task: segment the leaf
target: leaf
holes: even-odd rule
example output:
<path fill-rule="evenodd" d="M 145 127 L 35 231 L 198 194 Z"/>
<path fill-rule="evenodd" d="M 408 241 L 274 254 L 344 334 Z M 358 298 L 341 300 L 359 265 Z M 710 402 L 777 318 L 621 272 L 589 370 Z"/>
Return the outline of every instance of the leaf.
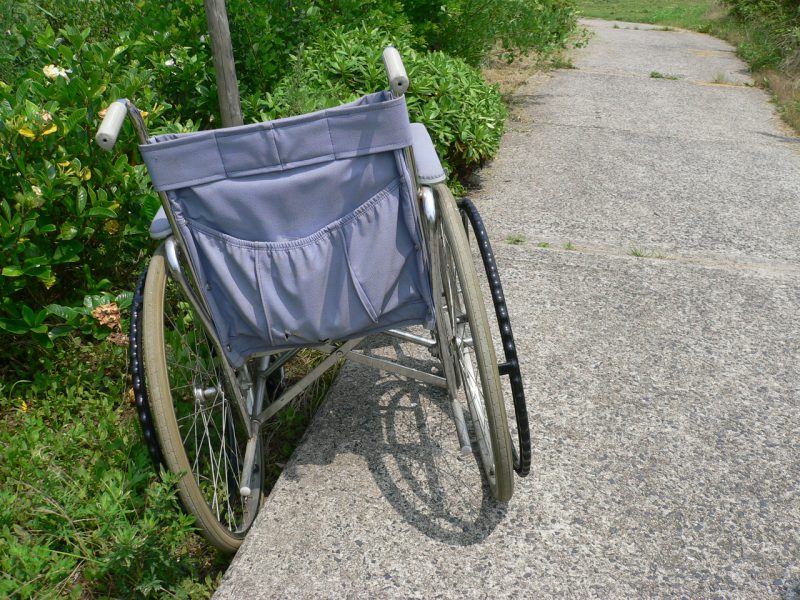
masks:
<path fill-rule="evenodd" d="M 25 323 L 31 327 L 34 327 L 36 324 L 36 316 L 33 310 L 27 305 L 22 305 L 22 315 Z"/>
<path fill-rule="evenodd" d="M 2 275 L 8 277 L 18 277 L 23 275 L 23 271 L 17 266 L 8 266 L 3 268 Z"/>
<path fill-rule="evenodd" d="M 69 262 L 75 262 L 79 260 L 79 253 L 83 252 L 84 246 L 79 240 L 68 240 L 58 245 L 55 250 L 52 257 L 51 264 L 55 264 Z"/>
<path fill-rule="evenodd" d="M 35 320 L 36 326 L 40 325 L 44 322 L 47 317 L 49 313 L 46 309 L 41 309 L 36 315 Z"/>
<path fill-rule="evenodd" d="M 74 238 L 77 234 L 79 230 L 77 226 L 69 222 L 65 222 L 67 223 L 62 224 L 61 231 L 57 238 L 63 240 L 70 240 Z"/>
<path fill-rule="evenodd" d="M 48 332 L 48 337 L 52 340 L 62 337 L 70 333 L 74 328 L 69 325 L 58 325 L 60 326 L 52 327 Z"/>
<path fill-rule="evenodd" d="M 93 310 L 97 307 L 103 305 L 110 303 L 111 299 L 110 295 L 106 294 L 96 294 L 92 295 L 88 295 L 84 297 L 83 305 L 87 308 Z"/>
<path fill-rule="evenodd" d="M 36 219 L 29 219 L 23 223 L 22 227 L 20 231 L 20 236 L 24 236 L 34 228 L 36 224 Z"/>
<path fill-rule="evenodd" d="M 13 334 L 24 334 L 28 332 L 28 328 L 22 319 L 6 319 L 0 318 L 0 329 L 3 329 Z"/>
<path fill-rule="evenodd" d="M 41 132 L 41 136 L 46 136 L 56 132 L 57 131 L 57 127 L 55 123 L 51 123 L 51 124 L 48 128 Z"/>
<path fill-rule="evenodd" d="M 30 139 L 31 139 L 35 138 L 36 134 L 29 128 L 27 127 L 23 127 L 18 130 L 19 134 Z"/>
<path fill-rule="evenodd" d="M 53 343 L 48 334 L 46 326 L 41 326 L 31 330 L 31 336 L 35 342 L 42 346 L 46 348 L 53 348 Z"/>
<path fill-rule="evenodd" d="M 113 300 L 119 305 L 120 309 L 124 309 L 129 307 L 132 303 L 133 297 L 133 292 L 129 291 L 125 291 L 117 295 Z"/>
<path fill-rule="evenodd" d="M 76 211 L 78 215 L 83 214 L 86 206 L 87 200 L 87 194 L 86 189 L 81 186 L 78 189 L 76 200 Z"/>
<path fill-rule="evenodd" d="M 93 207 L 86 212 L 86 216 L 101 216 L 111 218 L 116 218 L 117 215 L 115 211 L 105 207 Z"/>
<path fill-rule="evenodd" d="M 72 130 L 77 126 L 84 123 L 87 119 L 87 114 L 88 112 L 86 108 L 77 109 L 68 116 L 66 120 L 67 125 L 67 129 Z M 105 85 L 101 86 L 105 88 Z"/>
<path fill-rule="evenodd" d="M 35 277 L 43 281 L 48 281 L 51 277 L 51 269 L 49 265 L 36 264 L 32 264 L 24 267 L 23 271 L 26 276 L 31 277 Z"/>
<path fill-rule="evenodd" d="M 61 318 L 68 322 L 71 322 L 78 319 L 82 314 L 73 308 L 56 304 L 50 304 L 45 307 L 48 313 L 52 314 Z"/>

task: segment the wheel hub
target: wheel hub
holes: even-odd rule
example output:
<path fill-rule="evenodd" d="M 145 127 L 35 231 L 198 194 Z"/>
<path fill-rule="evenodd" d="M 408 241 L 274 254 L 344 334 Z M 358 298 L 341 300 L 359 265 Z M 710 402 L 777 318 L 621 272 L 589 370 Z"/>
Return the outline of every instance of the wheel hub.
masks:
<path fill-rule="evenodd" d="M 196 403 L 201 405 L 205 405 L 206 401 L 213 399 L 217 393 L 217 388 L 212 386 L 207 388 L 195 387 L 194 390 L 194 395 Z"/>

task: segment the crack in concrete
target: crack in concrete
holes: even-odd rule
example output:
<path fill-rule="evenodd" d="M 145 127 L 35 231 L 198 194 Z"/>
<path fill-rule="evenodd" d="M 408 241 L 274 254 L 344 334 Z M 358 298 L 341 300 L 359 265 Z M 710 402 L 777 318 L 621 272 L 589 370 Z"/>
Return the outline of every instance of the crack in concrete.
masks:
<path fill-rule="evenodd" d="M 787 278 L 800 277 L 800 265 L 786 262 L 769 260 L 770 259 L 744 261 L 737 258 L 720 256 L 707 256 L 703 257 L 677 253 L 657 248 L 640 248 L 644 255 L 638 256 L 632 254 L 632 248 L 639 248 L 634 243 L 626 249 L 621 247 L 581 241 L 569 240 L 575 247 L 569 250 L 563 247 L 567 240 L 549 243 L 548 248 L 531 244 L 509 244 L 500 239 L 492 240 L 493 246 L 516 249 L 518 253 L 551 252 L 566 253 L 635 260 L 642 260 L 733 271 L 745 271 Z M 514 257 L 525 259 L 524 255 Z"/>

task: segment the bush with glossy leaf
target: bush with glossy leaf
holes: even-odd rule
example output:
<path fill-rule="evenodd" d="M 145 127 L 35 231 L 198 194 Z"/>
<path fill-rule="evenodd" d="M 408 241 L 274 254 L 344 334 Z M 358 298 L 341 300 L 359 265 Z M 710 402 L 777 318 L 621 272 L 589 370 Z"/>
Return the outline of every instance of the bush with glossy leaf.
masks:
<path fill-rule="evenodd" d="M 67 28 L 59 38 L 48 28 L 37 37 L 42 59 L 36 69 L 30 69 L 15 88 L 3 83 L 0 89 L 0 237 L 3 259 L 0 277 L 0 331 L 18 335 L 27 334 L 40 343 L 48 346 L 53 335 L 63 334 L 67 329 L 52 331 L 50 326 L 62 323 L 46 306 L 52 304 L 71 304 L 84 295 L 106 291 L 131 277 L 147 241 L 146 229 L 159 203 L 133 153 L 108 154 L 92 143 L 100 112 L 112 96 L 140 95 L 144 106 L 152 106 L 151 119 L 166 108 L 157 104 L 149 91 L 157 72 L 125 63 L 120 57 L 130 51 L 130 46 L 86 41 L 90 32 Z"/>
<path fill-rule="evenodd" d="M 446 168 L 454 175 L 464 175 L 478 167 L 497 152 L 507 112 L 496 87 L 487 85 L 478 71 L 461 60 L 439 52 L 419 52 L 412 49 L 410 36 L 402 32 L 390 32 L 379 28 L 361 27 L 356 29 L 334 28 L 324 32 L 294 60 L 294 70 L 277 85 L 275 91 L 262 99 L 248 98 L 248 109 L 265 119 L 316 110 L 352 100 L 364 94 L 387 88 L 381 58 L 382 48 L 391 44 L 400 50 L 412 84 L 406 95 L 412 121 L 426 124 Z"/>

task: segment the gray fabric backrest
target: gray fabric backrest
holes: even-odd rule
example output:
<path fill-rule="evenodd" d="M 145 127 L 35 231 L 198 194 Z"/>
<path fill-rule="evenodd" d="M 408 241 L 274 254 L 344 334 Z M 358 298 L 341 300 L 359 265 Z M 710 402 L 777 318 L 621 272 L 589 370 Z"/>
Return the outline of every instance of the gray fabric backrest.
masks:
<path fill-rule="evenodd" d="M 432 328 L 432 303 L 409 173 L 402 150 L 412 139 L 404 100 L 382 91 L 346 105 L 297 117 L 221 130 L 153 137 L 152 143 L 139 147 L 157 190 L 165 191 L 228 357 L 238 367 L 253 353 L 356 337 L 401 325 L 423 323 Z"/>

